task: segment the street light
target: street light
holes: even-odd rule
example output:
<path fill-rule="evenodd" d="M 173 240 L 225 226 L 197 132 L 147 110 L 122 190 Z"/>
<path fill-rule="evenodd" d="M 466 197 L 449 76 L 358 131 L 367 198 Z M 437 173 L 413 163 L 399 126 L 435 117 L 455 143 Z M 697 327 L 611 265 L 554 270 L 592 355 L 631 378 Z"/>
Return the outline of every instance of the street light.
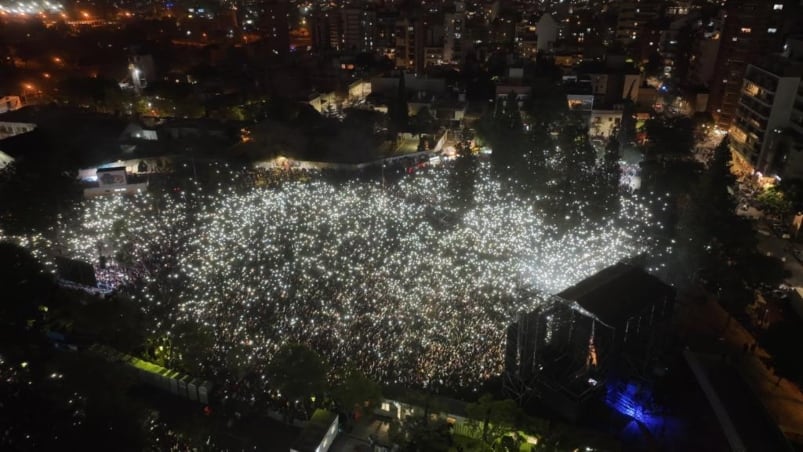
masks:
<path fill-rule="evenodd" d="M 29 83 L 23 83 L 22 85 L 23 89 L 23 93 L 24 103 L 27 104 L 29 103 L 28 98 L 29 93 L 33 93 L 37 92 L 35 86 Z"/>

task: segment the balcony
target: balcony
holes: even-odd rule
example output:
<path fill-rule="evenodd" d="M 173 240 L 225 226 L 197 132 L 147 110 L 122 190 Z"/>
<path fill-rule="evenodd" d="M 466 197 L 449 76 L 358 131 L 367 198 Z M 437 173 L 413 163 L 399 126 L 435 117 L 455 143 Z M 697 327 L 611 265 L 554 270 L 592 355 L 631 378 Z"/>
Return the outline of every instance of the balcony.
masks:
<path fill-rule="evenodd" d="M 768 94 L 766 92 L 760 91 L 757 93 L 752 93 L 746 89 L 741 90 L 741 95 L 744 97 L 748 97 L 757 101 L 769 107 L 771 107 L 775 97 Z"/>
<path fill-rule="evenodd" d="M 751 97 L 746 97 L 742 96 L 739 101 L 740 105 L 749 110 L 763 119 L 767 119 L 770 114 L 770 108 L 760 103 Z"/>
<path fill-rule="evenodd" d="M 769 73 L 763 71 L 754 67 L 748 69 L 744 79 L 774 94 L 777 88 L 778 82 L 778 78 Z"/>

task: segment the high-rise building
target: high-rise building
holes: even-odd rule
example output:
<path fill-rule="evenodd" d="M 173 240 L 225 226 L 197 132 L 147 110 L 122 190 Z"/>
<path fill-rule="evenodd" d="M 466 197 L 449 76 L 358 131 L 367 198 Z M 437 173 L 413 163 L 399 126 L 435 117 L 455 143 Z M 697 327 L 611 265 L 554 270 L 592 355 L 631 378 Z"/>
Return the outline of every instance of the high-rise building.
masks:
<path fill-rule="evenodd" d="M 791 40 L 787 43 L 784 54 L 765 56 L 761 62 L 747 65 L 733 122 L 730 128 L 730 145 L 738 163 L 746 170 L 757 171 L 766 175 L 803 177 L 803 85 L 801 81 L 803 74 L 803 40 Z"/>
<path fill-rule="evenodd" d="M 435 17 L 428 17 L 424 19 L 423 27 L 424 41 L 422 42 L 424 55 L 424 67 L 440 65 L 444 63 L 443 59 L 444 37 L 444 25 L 442 17 L 437 16 Z M 420 68 L 416 68 L 416 72 L 421 72 Z"/>
<path fill-rule="evenodd" d="M 396 40 L 395 35 L 397 27 L 396 26 L 399 16 L 398 12 L 383 10 L 377 12 L 375 25 L 374 38 L 374 48 L 377 53 L 382 54 L 395 61 L 395 56 Z"/>
<path fill-rule="evenodd" d="M 412 20 L 408 18 L 401 18 L 396 22 L 395 39 L 395 47 L 396 67 L 404 69 L 412 69 L 416 68 L 416 30 L 423 27 L 422 21 L 416 20 Z M 419 30 L 419 34 L 423 40 L 423 34 Z M 423 67 L 423 63 L 420 65 Z"/>
<path fill-rule="evenodd" d="M 320 52 L 330 50 L 336 50 L 340 49 L 341 43 L 341 32 L 340 28 L 341 24 L 338 15 L 336 11 L 328 11 L 316 10 L 309 17 L 312 46 L 315 51 Z"/>
<path fill-rule="evenodd" d="M 390 34 L 385 34 L 382 26 L 386 21 L 384 16 L 378 18 L 377 11 L 354 8 L 345 8 L 340 10 L 335 9 L 317 10 L 311 15 L 310 23 L 313 45 L 316 51 L 334 50 L 351 53 L 367 52 L 377 50 L 385 52 L 389 42 L 392 42 L 392 26 Z M 395 27 L 395 15 L 392 22 Z"/>
<path fill-rule="evenodd" d="M 465 28 L 465 5 L 462 1 L 454 2 L 455 11 L 444 14 L 444 31 L 443 60 L 448 63 L 457 63 L 461 61 L 465 47 L 464 41 L 466 40 Z"/>
<path fill-rule="evenodd" d="M 784 5 L 782 0 L 728 0 L 723 11 L 722 28 L 718 53 L 715 65 L 708 106 L 710 111 L 718 125 L 724 129 L 730 126 L 738 104 L 743 79 L 747 66 L 764 55 L 780 51 L 783 40 L 781 32 L 784 20 Z"/>
<path fill-rule="evenodd" d="M 342 50 L 352 52 L 361 52 L 373 50 L 375 45 L 375 37 L 377 17 L 375 12 L 362 9 L 350 8 L 341 10 Z"/>
<path fill-rule="evenodd" d="M 396 40 L 395 53 L 397 68 L 409 70 L 413 70 L 417 73 L 422 73 L 426 66 L 444 63 L 444 25 L 442 17 L 415 17 L 397 20 L 395 36 Z"/>
<path fill-rule="evenodd" d="M 538 52 L 548 52 L 553 50 L 556 40 L 557 42 L 559 25 L 550 14 L 544 14 L 539 20 L 536 27 L 537 39 L 537 48 Z"/>
<path fill-rule="evenodd" d="M 714 74 L 714 70 L 719 48 L 721 41 L 720 23 L 712 20 L 711 24 L 705 24 L 701 27 L 697 27 L 693 32 L 692 45 L 689 61 L 689 67 L 686 77 L 687 84 L 693 87 L 704 88 L 706 89 L 710 87 Z"/>
<path fill-rule="evenodd" d="M 619 41 L 626 44 L 639 40 L 645 28 L 644 27 L 646 23 L 655 19 L 660 15 L 662 2 L 659 0 L 619 0 L 616 6 L 618 13 L 615 37 Z"/>
<path fill-rule="evenodd" d="M 289 27 L 289 3 L 285 0 L 271 0 L 262 4 L 260 26 L 264 40 L 268 50 L 269 54 L 280 57 L 286 56 L 289 52 L 290 48 Z"/>

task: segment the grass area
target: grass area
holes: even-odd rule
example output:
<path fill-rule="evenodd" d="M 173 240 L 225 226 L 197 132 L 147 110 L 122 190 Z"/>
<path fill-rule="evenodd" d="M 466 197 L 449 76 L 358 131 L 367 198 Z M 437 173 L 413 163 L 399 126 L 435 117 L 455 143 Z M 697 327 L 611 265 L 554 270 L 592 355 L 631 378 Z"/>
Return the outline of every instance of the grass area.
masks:
<path fill-rule="evenodd" d="M 138 369 L 141 370 L 156 374 L 161 374 L 159 373 L 166 369 L 162 367 L 150 362 L 139 359 L 134 357 L 129 362 L 129 364 Z"/>

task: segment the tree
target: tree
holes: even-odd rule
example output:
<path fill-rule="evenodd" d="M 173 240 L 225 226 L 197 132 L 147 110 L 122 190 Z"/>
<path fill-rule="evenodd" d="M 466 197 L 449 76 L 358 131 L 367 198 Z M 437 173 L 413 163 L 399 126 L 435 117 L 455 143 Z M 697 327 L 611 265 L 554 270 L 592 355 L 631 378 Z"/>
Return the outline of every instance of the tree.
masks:
<path fill-rule="evenodd" d="M 693 149 L 694 143 L 694 132 L 695 126 L 694 122 L 691 118 L 683 117 L 677 117 L 668 119 L 661 118 L 648 120 L 644 125 L 649 141 L 647 152 L 649 158 L 672 158 L 685 157 L 689 156 Z"/>
<path fill-rule="evenodd" d="M 57 288 L 51 276 L 33 256 L 24 248 L 5 242 L 0 242 L 0 287 L 3 287 L 4 296 L 0 306 L 0 321 L 22 331 L 27 328 L 30 321 L 36 318 L 38 305 L 48 305 L 57 295 Z"/>
<path fill-rule="evenodd" d="M 267 367 L 266 372 L 271 386 L 280 391 L 282 397 L 291 401 L 306 401 L 311 396 L 323 393 L 326 387 L 326 379 L 327 369 L 320 355 L 303 344 L 286 344 L 276 353 Z"/>
<path fill-rule="evenodd" d="M 777 259 L 766 257 L 757 252 L 755 235 L 750 221 L 736 214 L 736 201 L 731 192 L 735 179 L 730 170 L 731 155 L 726 138 L 716 149 L 707 169 L 701 174 L 698 182 L 686 199 L 678 226 L 678 240 L 683 259 L 678 265 L 693 277 L 695 273 L 704 272 L 711 288 L 716 290 L 719 301 L 729 313 L 728 320 L 724 328 L 729 326 L 733 314 L 738 314 L 754 301 L 754 288 L 761 283 L 778 284 L 784 277 L 783 267 Z"/>
<path fill-rule="evenodd" d="M 792 203 L 787 198 L 782 190 L 778 187 L 774 186 L 766 187 L 757 197 L 756 200 L 762 205 L 763 209 L 774 215 L 777 215 L 782 217 L 788 214 L 792 208 Z"/>
<path fill-rule="evenodd" d="M 21 372 L 7 366 L 12 363 L 19 369 L 20 356 L 11 357 L 4 347 L 0 347 L 0 355 L 13 361 L 0 362 L 4 378 L 0 394 L 0 419 L 5 433 L 0 439 L 0 447 L 4 450 L 54 450 L 62 448 L 69 450 L 86 449 L 86 438 L 91 438 L 94 446 L 103 450 L 143 450 L 145 435 L 143 427 L 145 411 L 138 401 L 128 396 L 127 392 L 133 382 L 131 374 L 99 357 L 81 353 L 54 354 L 48 349 L 39 352 L 41 348 L 28 345 L 22 357 L 28 365 Z"/>
<path fill-rule="evenodd" d="M 266 112 L 269 119 L 285 123 L 292 122 L 299 116 L 300 110 L 299 103 L 289 98 L 281 96 L 276 96 L 271 98 L 268 104 Z"/>
<path fill-rule="evenodd" d="M 103 450 L 141 450 L 143 413 L 136 401 L 128 398 L 126 393 L 132 382 L 130 374 L 98 357 L 83 353 L 58 353 L 44 340 L 42 325 L 30 320 L 41 318 L 40 306 L 48 307 L 47 315 L 63 314 L 64 309 L 74 294 L 57 286 L 50 275 L 28 251 L 9 243 L 0 243 L 0 283 L 5 289 L 0 308 L 0 373 L 3 377 L 0 387 L 0 421 L 4 432 L 0 439 L 0 450 L 51 450 L 62 448 L 79 450 L 86 447 L 86 437 Z"/>
<path fill-rule="evenodd" d="M 432 133 L 437 127 L 436 119 L 433 117 L 432 113 L 428 107 L 423 106 L 416 114 L 412 119 L 411 117 L 410 126 L 411 130 L 419 134 L 428 133 Z"/>
<path fill-rule="evenodd" d="M 407 130 L 409 118 L 409 108 L 407 100 L 407 95 L 404 72 L 401 71 L 396 95 L 389 105 L 388 111 L 388 115 L 390 119 L 390 128 L 392 132 L 399 133 Z"/>
<path fill-rule="evenodd" d="M 761 343 L 771 356 L 770 361 L 778 378 L 776 386 L 783 377 L 799 383 L 803 377 L 803 360 L 799 357 L 803 356 L 803 330 L 798 320 L 784 320 L 772 324 L 760 338 Z"/>
<path fill-rule="evenodd" d="M 425 417 L 409 419 L 402 425 L 394 424 L 391 427 L 389 434 L 391 441 L 401 446 L 401 450 L 413 452 L 436 451 L 441 451 L 448 450 L 451 442 L 451 437 L 448 423 L 442 419 L 429 419 Z"/>
<path fill-rule="evenodd" d="M 751 239 L 751 227 L 743 218 L 736 216 L 736 203 L 729 191 L 735 180 L 730 172 L 730 153 L 727 142 L 724 140 L 716 150 L 706 170 L 702 172 L 686 200 L 680 224 L 683 242 L 689 244 L 689 256 L 693 261 L 687 268 L 692 269 L 701 267 L 712 270 L 732 268 L 734 263 L 728 256 L 748 254 L 754 249 L 754 243 Z"/>
<path fill-rule="evenodd" d="M 352 163 L 357 162 L 367 162 L 379 158 L 378 152 L 380 148 L 377 138 L 372 129 L 367 128 L 363 125 L 357 124 L 353 121 L 346 121 L 336 130 L 334 136 L 321 145 L 321 149 L 327 150 L 327 158 L 331 161 Z"/>
<path fill-rule="evenodd" d="M 71 314 L 75 331 L 94 339 L 103 341 L 108 344 L 123 352 L 132 353 L 143 345 L 144 341 L 143 333 L 146 329 L 143 316 L 138 305 L 131 300 L 123 299 L 118 295 L 111 299 L 98 300 L 94 299 L 84 303 L 76 303 L 76 307 Z"/>
<path fill-rule="evenodd" d="M 465 143 L 458 143 L 458 155 L 454 164 L 454 170 L 450 175 L 450 191 L 452 192 L 455 206 L 459 209 L 466 209 L 472 205 L 474 197 L 475 185 L 479 162 L 476 156 L 474 156 L 470 148 Z"/>
<path fill-rule="evenodd" d="M 601 169 L 601 187 L 600 191 L 603 198 L 602 203 L 607 210 L 613 211 L 618 208 L 620 181 L 621 181 L 621 169 L 619 161 L 621 157 L 620 150 L 620 142 L 612 135 L 605 147 L 605 152 Z"/>
<path fill-rule="evenodd" d="M 203 375 L 204 369 L 204 365 L 212 354 L 214 345 L 214 334 L 211 328 L 200 323 L 186 322 L 179 322 L 173 329 L 171 336 L 172 342 L 171 346 L 175 349 L 172 357 L 176 365 L 185 371 L 192 375 Z"/>
<path fill-rule="evenodd" d="M 80 193 L 80 188 L 72 170 L 74 163 L 68 160 L 72 150 L 70 144 L 58 141 L 66 137 L 52 136 L 48 133 L 38 129 L 26 134 L 25 140 L 30 140 L 29 147 L 32 155 L 27 155 L 13 162 L 8 168 L 11 175 L 8 179 L 0 181 L 0 223 L 7 234 L 29 234 L 33 231 L 42 231 L 53 225 L 65 206 Z"/>
<path fill-rule="evenodd" d="M 117 112 L 123 110 L 123 104 L 124 96 L 117 82 L 113 80 L 99 77 L 69 77 L 62 80 L 59 84 L 59 97 L 64 101 L 75 105 L 91 107 L 101 111 L 110 112 Z"/>
<path fill-rule="evenodd" d="M 515 435 L 506 435 L 501 438 L 495 449 L 496 451 L 501 452 L 516 452 L 520 451 L 522 441 L 520 440 L 519 436 L 514 434 Z"/>
<path fill-rule="evenodd" d="M 557 83 L 550 78 L 537 78 L 532 87 L 532 92 L 528 102 L 526 110 L 531 121 L 533 129 L 548 132 L 557 124 L 561 121 L 568 112 L 568 107 L 566 94 L 560 83 Z"/>
<path fill-rule="evenodd" d="M 803 208 L 803 180 L 800 179 L 784 178 L 777 187 L 783 194 L 784 198 L 788 200 L 794 212 L 800 212 Z"/>
<path fill-rule="evenodd" d="M 491 159 L 495 170 L 509 173 L 514 172 L 517 167 L 523 163 L 527 142 L 523 127 L 516 94 L 511 91 L 504 100 L 497 99 L 493 112 L 488 112 L 478 128 L 478 133 L 491 144 L 493 151 Z"/>
<path fill-rule="evenodd" d="M 494 443 L 501 436 L 513 428 L 521 414 L 520 409 L 513 400 L 509 399 L 501 400 L 495 400 L 491 394 L 485 394 L 480 397 L 476 403 L 471 403 L 467 405 L 466 410 L 468 417 L 475 423 L 481 423 L 483 441 L 490 445 Z"/>
<path fill-rule="evenodd" d="M 596 153 L 592 145 L 588 136 L 588 130 L 584 122 L 579 117 L 565 122 L 558 135 L 559 152 L 565 169 L 563 173 L 564 178 L 571 178 L 575 177 L 579 174 L 588 173 L 593 167 L 596 160 Z"/>
<path fill-rule="evenodd" d="M 730 169 L 732 158 L 727 139 L 723 139 L 720 145 L 716 148 L 708 169 L 702 175 L 700 195 L 698 206 L 706 212 L 702 219 L 705 223 L 706 235 L 709 239 L 710 246 L 717 247 L 720 254 L 726 255 L 737 262 L 748 262 L 755 253 L 756 240 L 750 222 L 746 219 L 736 214 L 737 203 L 735 197 L 731 193 L 732 188 L 735 184 L 735 178 Z"/>
<path fill-rule="evenodd" d="M 510 91 L 502 102 L 498 100 L 495 105 L 496 111 L 494 115 L 495 122 L 499 130 L 520 133 L 523 131 L 523 126 L 521 114 L 519 107 L 519 100 L 517 95 L 514 91 Z"/>
<path fill-rule="evenodd" d="M 331 390 L 331 396 L 341 408 L 350 412 L 360 415 L 365 407 L 371 406 L 381 399 L 381 389 L 377 383 L 358 370 L 349 368 Z"/>
<path fill-rule="evenodd" d="M 416 445 L 418 450 L 424 451 L 447 450 L 451 440 L 448 423 L 442 419 L 426 420 L 422 423 L 418 424 L 418 428 L 411 430 L 412 442 Z"/>
<path fill-rule="evenodd" d="M 580 217 L 587 215 L 595 216 L 596 211 L 601 207 L 598 198 L 601 192 L 600 182 L 595 171 L 596 165 L 596 152 L 588 137 L 588 130 L 581 116 L 569 117 L 565 119 L 558 135 L 557 146 L 551 158 L 551 162 L 553 177 L 556 183 L 553 194 L 549 199 L 551 216 L 554 220 L 560 223 L 572 223 L 580 221 Z"/>
<path fill-rule="evenodd" d="M 657 77 L 661 75 L 663 71 L 664 65 L 664 59 L 660 53 L 656 50 L 651 52 L 648 56 L 647 61 L 644 66 L 645 75 Z"/>

